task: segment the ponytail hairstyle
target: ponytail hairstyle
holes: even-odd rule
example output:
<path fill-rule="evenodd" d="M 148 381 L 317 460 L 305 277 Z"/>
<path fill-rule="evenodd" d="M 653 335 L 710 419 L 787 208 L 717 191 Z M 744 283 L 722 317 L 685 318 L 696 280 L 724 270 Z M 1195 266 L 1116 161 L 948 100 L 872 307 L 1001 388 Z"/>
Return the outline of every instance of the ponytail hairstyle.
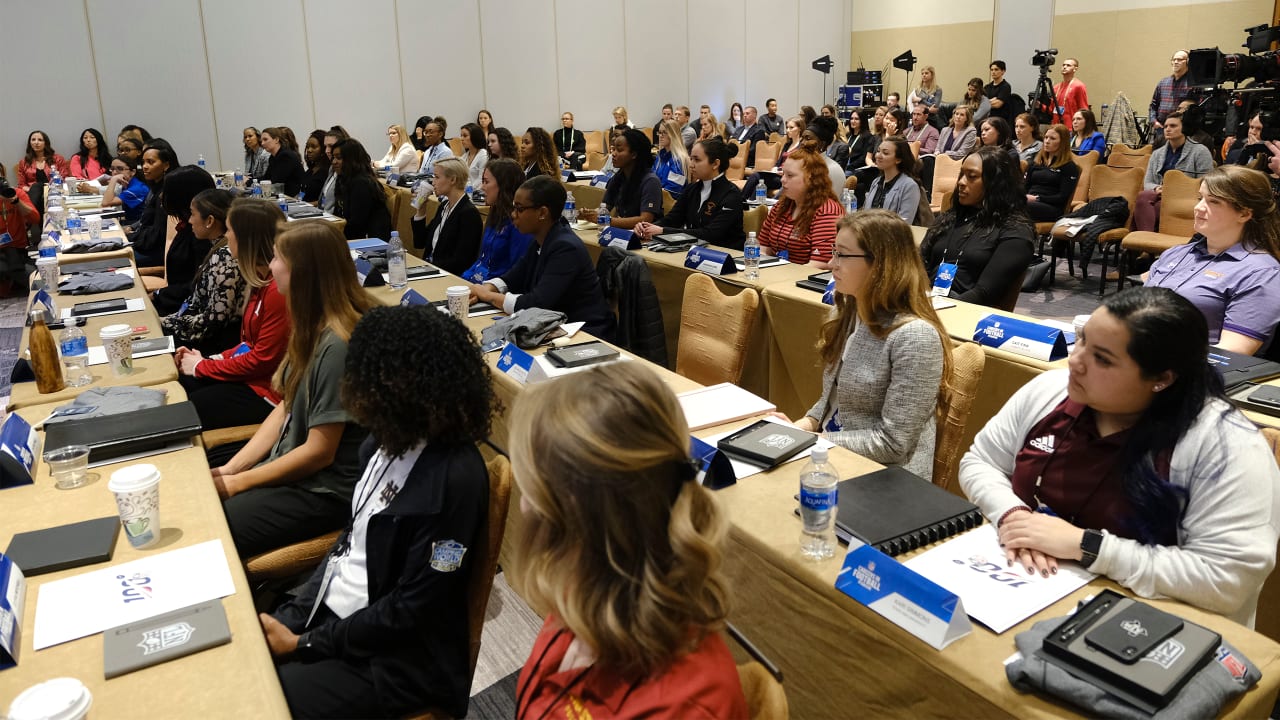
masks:
<path fill-rule="evenodd" d="M 1250 211 L 1252 216 L 1244 225 L 1241 241 L 1248 250 L 1265 252 L 1280 261 L 1280 218 L 1268 178 L 1260 171 L 1237 165 L 1222 165 L 1212 170 L 1204 176 L 1202 183 L 1206 192 L 1229 203 L 1238 211 Z"/>
<path fill-rule="evenodd" d="M 729 168 L 730 161 L 737 154 L 734 148 L 719 137 L 712 137 L 697 141 L 696 145 L 701 145 L 709 161 L 714 163 L 718 162 L 717 169 L 717 175 L 725 173 Z"/>

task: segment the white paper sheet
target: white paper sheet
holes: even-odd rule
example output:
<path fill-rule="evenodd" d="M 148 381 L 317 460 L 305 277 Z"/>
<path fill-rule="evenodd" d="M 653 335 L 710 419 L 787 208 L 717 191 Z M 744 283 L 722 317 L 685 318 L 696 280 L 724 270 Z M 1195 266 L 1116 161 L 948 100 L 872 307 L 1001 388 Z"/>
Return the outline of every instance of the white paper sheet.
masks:
<path fill-rule="evenodd" d="M 175 350 L 172 336 L 166 336 L 168 341 L 167 346 L 159 349 L 144 351 L 135 350 L 131 356 L 136 359 L 165 354 L 174 354 Z M 88 359 L 87 364 L 91 366 L 105 364 L 107 363 L 107 357 L 105 347 L 100 345 L 89 346 Z"/>
<path fill-rule="evenodd" d="M 694 431 L 745 418 L 761 415 L 776 410 L 776 406 L 764 399 L 731 383 L 723 383 L 682 393 L 677 396 L 685 415 L 690 430 Z"/>
<path fill-rule="evenodd" d="M 725 456 L 729 458 L 737 480 L 741 480 L 746 477 L 764 472 L 766 469 L 753 464 L 735 459 L 730 456 Z M 815 444 L 809 448 L 799 453 L 781 465 L 785 465 L 803 459 L 808 459 L 813 449 L 818 448 L 833 448 L 833 443 L 819 436 Z M 705 442 L 714 446 L 723 438 L 755 422 L 754 420 L 750 423 L 745 423 L 728 431 L 700 438 Z M 764 420 L 794 427 L 794 425 L 775 417 L 765 417 Z"/>
<path fill-rule="evenodd" d="M 997 633 L 1005 631 L 1089 582 L 1095 576 L 1075 563 L 1060 562 L 1058 572 L 1047 577 L 1029 573 L 1020 565 L 1008 566 L 994 526 L 985 524 L 905 562 L 905 566 L 960 597 L 969 616 Z"/>
<path fill-rule="evenodd" d="M 112 627 L 141 620 L 209 600 L 229 596 L 235 592 L 221 540 L 213 540 L 201 544 L 157 554 L 42 585 L 39 590 L 35 615 L 33 646 L 38 650 L 97 633 Z"/>
<path fill-rule="evenodd" d="M 116 310 L 84 314 L 77 317 L 85 318 L 142 311 L 146 309 L 145 299 L 141 298 L 126 299 L 126 307 L 122 310 Z M 66 319 L 71 317 L 71 307 L 66 307 L 61 310 L 61 318 Z"/>

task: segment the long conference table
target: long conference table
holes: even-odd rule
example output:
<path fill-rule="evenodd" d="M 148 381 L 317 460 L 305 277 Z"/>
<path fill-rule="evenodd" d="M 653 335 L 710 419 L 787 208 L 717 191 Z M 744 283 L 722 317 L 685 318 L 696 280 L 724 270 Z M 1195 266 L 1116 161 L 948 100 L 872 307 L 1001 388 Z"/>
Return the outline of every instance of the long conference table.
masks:
<path fill-rule="evenodd" d="M 732 522 L 725 563 L 735 597 L 730 619 L 782 668 L 793 717 L 829 717 L 869 711 L 886 716 L 1061 717 L 1071 711 L 1042 697 L 1017 693 L 1005 680 L 1001 661 L 1013 652 L 1013 636 L 1038 618 L 1061 615 L 1086 594 L 1114 584 L 1098 580 L 1001 636 L 980 627 L 942 651 L 935 651 L 833 588 L 841 558 L 815 564 L 802 561 L 796 548 L 800 522 L 792 514 L 799 464 L 793 463 L 748 478 L 716 494 Z M 75 675 L 94 691 L 96 716 L 113 717 L 133 709 L 139 696 L 152 699 L 161 716 L 180 715 L 283 717 L 287 714 L 241 569 L 238 565 L 200 447 L 147 459 L 162 471 L 163 550 L 216 538 L 223 542 L 238 592 L 223 600 L 234 633 L 231 644 L 108 681 L 100 677 L 101 637 L 93 636 L 34 653 L 30 641 L 38 585 L 77 573 L 72 570 L 32 578 L 23 627 L 28 631 L 18 667 L 0 673 L 0 706 L 33 683 L 59 675 Z M 114 504 L 104 485 L 113 465 L 97 470 L 102 480 L 73 491 L 55 491 L 41 462 L 35 485 L 0 492 L 0 541 L 7 542 L 12 533 L 114 513 Z M 1263 682 L 1227 709 L 1230 717 L 1265 717 L 1280 689 L 1280 645 L 1230 621 L 1175 602 L 1157 601 L 1160 606 L 1221 632 L 1263 670 Z M 495 372 L 495 390 L 507 409 L 494 423 L 492 442 L 505 449 L 509 440 L 508 415 L 524 386 L 496 370 L 497 352 L 486 357 Z M 843 478 L 880 468 L 876 463 L 836 447 L 830 457 Z M 462 282 L 448 274 L 410 281 L 409 286 L 430 300 L 443 300 L 446 287 Z M 518 490 L 511 503 L 503 563 L 519 538 Z M 698 384 L 650 363 L 676 393 L 697 388 Z M 384 286 L 368 291 L 382 304 L 397 304 L 404 292 Z M 29 418 L 42 417 L 56 402 L 32 403 L 17 411 Z M 113 563 L 140 556 L 121 537 Z M 494 316 L 478 316 L 464 321 L 477 334 L 492 322 Z M 162 382 L 172 403 L 183 398 L 180 385 Z M 741 421 L 697 432 L 704 436 L 746 423 Z"/>

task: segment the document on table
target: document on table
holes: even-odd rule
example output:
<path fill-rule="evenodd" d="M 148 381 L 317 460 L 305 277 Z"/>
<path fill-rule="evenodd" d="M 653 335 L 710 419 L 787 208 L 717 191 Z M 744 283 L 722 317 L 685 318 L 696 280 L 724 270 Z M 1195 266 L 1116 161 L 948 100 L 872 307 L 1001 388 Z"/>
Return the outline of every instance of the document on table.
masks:
<path fill-rule="evenodd" d="M 172 336 L 166 336 L 159 338 L 151 338 L 132 341 L 132 359 L 138 359 L 158 355 L 175 353 L 174 341 Z M 108 360 L 104 346 L 98 345 L 89 347 L 87 364 L 91 366 L 96 365 L 106 364 Z"/>
<path fill-rule="evenodd" d="M 146 301 L 142 298 L 133 298 L 125 300 L 125 308 L 120 310 L 109 310 L 102 312 L 88 313 L 77 316 L 82 319 L 93 317 L 142 311 L 146 309 Z M 72 307 L 63 307 L 60 313 L 62 319 L 69 319 L 72 315 Z"/>
<path fill-rule="evenodd" d="M 729 459 L 737 480 L 766 471 L 767 469 L 726 455 Z M 803 459 L 807 459 L 815 448 L 829 449 L 835 445 L 833 443 L 819 436 L 815 444 L 808 449 L 798 453 L 778 467 Z M 720 440 L 754 422 L 754 421 L 725 432 L 700 438 L 704 441 L 715 448 Z M 778 418 L 770 416 L 762 419 L 791 427 L 796 427 Z"/>
<path fill-rule="evenodd" d="M 33 641 L 34 650 L 39 650 L 106 630 L 235 593 L 234 587 L 221 540 L 211 541 L 150 556 L 45 584 L 40 587 L 36 606 Z"/>
<path fill-rule="evenodd" d="M 1057 573 L 1046 577 L 1027 573 L 1026 568 L 1018 564 L 1008 566 L 1003 550 L 1000 546 L 994 524 L 985 524 L 904 562 L 906 567 L 960 597 L 968 615 L 997 633 L 1001 633 L 1088 583 L 1095 576 L 1075 563 L 1060 562 Z"/>
<path fill-rule="evenodd" d="M 685 415 L 690 432 L 733 421 L 765 414 L 776 410 L 776 405 L 731 383 L 723 383 L 682 393 L 677 396 Z"/>

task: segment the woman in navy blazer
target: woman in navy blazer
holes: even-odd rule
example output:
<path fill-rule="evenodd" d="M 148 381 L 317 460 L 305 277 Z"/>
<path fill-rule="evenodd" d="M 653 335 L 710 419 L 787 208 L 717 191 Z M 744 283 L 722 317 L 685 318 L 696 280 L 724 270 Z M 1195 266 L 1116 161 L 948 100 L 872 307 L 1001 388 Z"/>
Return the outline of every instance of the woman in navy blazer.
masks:
<path fill-rule="evenodd" d="M 440 198 L 441 204 L 430 224 L 414 217 L 412 223 L 415 248 L 426 248 L 425 255 L 437 266 L 455 275 L 460 275 L 472 265 L 478 256 L 483 232 L 483 220 L 465 191 L 469 170 L 457 157 L 436 161 L 434 168 L 434 193 Z"/>
<path fill-rule="evenodd" d="M 736 186 L 723 175 L 735 153 L 734 149 L 717 136 L 696 142 L 690 155 L 689 171 L 691 178 L 699 181 L 688 186 L 676 201 L 671 211 L 664 216 L 661 225 L 643 221 L 634 228 L 634 233 L 645 240 L 664 233 L 684 232 L 710 244 L 742 250 L 744 242 L 742 194 Z"/>

